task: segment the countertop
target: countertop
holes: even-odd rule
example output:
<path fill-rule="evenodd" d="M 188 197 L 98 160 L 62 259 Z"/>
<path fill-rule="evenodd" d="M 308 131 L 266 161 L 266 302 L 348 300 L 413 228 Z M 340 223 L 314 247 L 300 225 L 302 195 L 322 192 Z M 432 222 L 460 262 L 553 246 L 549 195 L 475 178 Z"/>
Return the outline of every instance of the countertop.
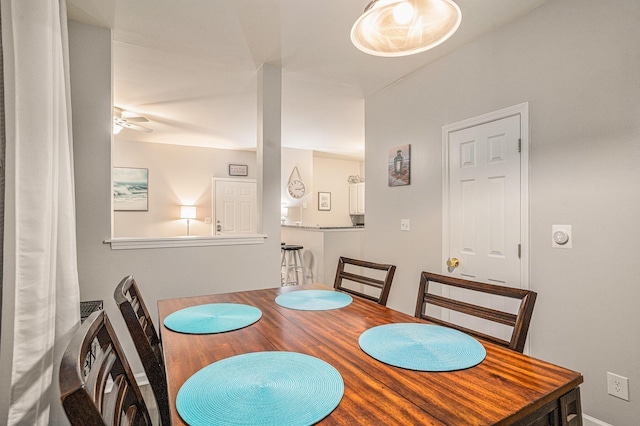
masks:
<path fill-rule="evenodd" d="M 317 226 L 299 225 L 281 225 L 281 227 L 291 229 L 295 229 L 315 231 L 327 231 L 338 230 L 342 231 L 349 230 L 360 230 L 364 229 L 364 225 L 346 226 L 323 226 L 315 225 Z"/>

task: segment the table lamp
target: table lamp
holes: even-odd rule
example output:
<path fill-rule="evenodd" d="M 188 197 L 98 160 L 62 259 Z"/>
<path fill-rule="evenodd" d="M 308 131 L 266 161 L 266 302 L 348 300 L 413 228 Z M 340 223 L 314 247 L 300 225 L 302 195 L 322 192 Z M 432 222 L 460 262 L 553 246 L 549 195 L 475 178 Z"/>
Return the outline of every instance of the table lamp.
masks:
<path fill-rule="evenodd" d="M 190 234 L 189 229 L 190 220 L 196 218 L 196 207 L 194 206 L 181 206 L 181 219 L 187 219 L 187 236 L 191 235 Z"/>

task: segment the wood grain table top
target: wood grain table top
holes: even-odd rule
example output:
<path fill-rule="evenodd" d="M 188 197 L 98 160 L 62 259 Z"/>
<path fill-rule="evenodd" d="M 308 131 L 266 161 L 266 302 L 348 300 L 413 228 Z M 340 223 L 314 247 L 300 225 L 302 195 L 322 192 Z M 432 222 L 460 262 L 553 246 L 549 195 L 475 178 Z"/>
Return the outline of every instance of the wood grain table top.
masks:
<path fill-rule="evenodd" d="M 580 385 L 583 380 L 582 374 L 482 341 L 488 355 L 481 363 L 468 369 L 449 372 L 418 372 L 391 366 L 374 359 L 361 350 L 358 343 L 359 334 L 373 327 L 385 324 L 424 322 L 416 318 L 380 305 L 354 297 L 353 303 L 343 308 L 324 311 L 293 310 L 279 306 L 274 299 L 283 292 L 324 287 L 315 283 L 304 286 L 277 288 L 164 300 L 158 301 L 159 326 L 163 347 L 173 425 L 185 425 L 176 410 L 175 401 L 180 387 L 188 378 L 209 364 L 228 357 L 257 351 L 289 351 L 303 353 L 326 361 L 341 373 L 345 386 L 345 393 L 338 407 L 318 424 L 327 425 L 382 424 L 425 425 L 476 425 L 513 424 Z M 174 332 L 163 326 L 164 318 L 175 311 L 188 307 L 208 303 L 241 303 L 258 307 L 262 312 L 261 319 L 248 327 L 219 334 L 193 335 Z"/>

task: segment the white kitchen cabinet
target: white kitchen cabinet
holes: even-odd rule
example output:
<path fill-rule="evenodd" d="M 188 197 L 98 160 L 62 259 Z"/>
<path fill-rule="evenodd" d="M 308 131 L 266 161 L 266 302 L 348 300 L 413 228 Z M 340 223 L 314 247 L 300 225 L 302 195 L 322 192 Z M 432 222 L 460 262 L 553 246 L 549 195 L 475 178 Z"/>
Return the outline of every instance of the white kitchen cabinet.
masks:
<path fill-rule="evenodd" d="M 365 182 L 360 182 L 362 183 L 349 184 L 349 214 L 354 215 L 360 215 L 365 214 Z"/>

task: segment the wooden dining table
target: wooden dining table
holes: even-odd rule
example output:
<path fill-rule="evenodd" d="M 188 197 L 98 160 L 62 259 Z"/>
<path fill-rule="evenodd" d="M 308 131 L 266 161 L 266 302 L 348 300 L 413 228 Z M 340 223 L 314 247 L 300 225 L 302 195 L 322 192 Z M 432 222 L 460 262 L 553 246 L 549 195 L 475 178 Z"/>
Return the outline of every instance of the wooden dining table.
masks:
<path fill-rule="evenodd" d="M 424 321 L 392 309 L 355 297 L 352 303 L 343 308 L 318 311 L 295 310 L 279 306 L 274 299 L 285 292 L 307 289 L 334 290 L 321 284 L 304 285 L 171 299 L 158 301 L 159 322 L 173 425 L 185 425 L 176 408 L 176 397 L 183 383 L 198 371 L 212 363 L 233 356 L 258 351 L 285 351 L 306 354 L 327 362 L 339 372 L 344 381 L 344 395 L 337 408 L 318 423 L 325 425 L 582 425 L 579 386 L 584 380 L 580 373 L 486 342 L 481 342 L 486 350 L 486 358 L 478 365 L 458 371 L 434 372 L 413 371 L 385 364 L 371 357 L 359 347 L 358 337 L 372 327 L 393 323 L 419 323 Z M 187 307 L 212 303 L 238 303 L 254 306 L 262 310 L 262 317 L 251 325 L 237 330 L 220 333 L 199 335 L 174 332 L 163 325 L 164 319 L 172 313 Z"/>

